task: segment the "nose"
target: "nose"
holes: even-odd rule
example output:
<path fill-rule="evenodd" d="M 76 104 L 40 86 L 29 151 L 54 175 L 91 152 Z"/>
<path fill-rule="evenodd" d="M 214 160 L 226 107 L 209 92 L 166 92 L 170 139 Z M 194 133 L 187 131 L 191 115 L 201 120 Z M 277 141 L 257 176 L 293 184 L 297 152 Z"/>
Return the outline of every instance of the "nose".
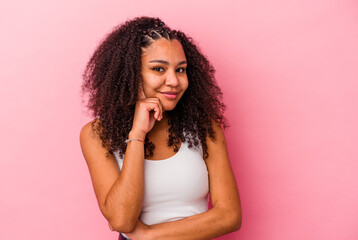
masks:
<path fill-rule="evenodd" d="M 165 84 L 169 86 L 176 87 L 179 85 L 179 80 L 175 70 L 174 71 L 170 71 L 166 72 L 169 74 L 167 74 Z"/>

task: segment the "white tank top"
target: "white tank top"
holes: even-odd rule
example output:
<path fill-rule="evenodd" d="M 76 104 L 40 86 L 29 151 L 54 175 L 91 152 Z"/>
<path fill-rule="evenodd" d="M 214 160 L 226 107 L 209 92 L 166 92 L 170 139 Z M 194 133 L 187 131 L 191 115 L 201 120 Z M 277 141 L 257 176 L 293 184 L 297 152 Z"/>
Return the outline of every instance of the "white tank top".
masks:
<path fill-rule="evenodd" d="M 179 150 L 176 154 L 169 158 L 161 160 L 144 160 L 144 198 L 140 217 L 141 221 L 148 225 L 178 220 L 186 217 L 204 212 L 208 210 L 208 197 L 209 189 L 208 172 L 203 156 L 201 147 L 197 146 L 190 149 L 186 142 L 182 142 Z M 121 171 L 123 163 L 123 159 L 119 157 L 118 151 L 115 151 L 114 154 Z"/>

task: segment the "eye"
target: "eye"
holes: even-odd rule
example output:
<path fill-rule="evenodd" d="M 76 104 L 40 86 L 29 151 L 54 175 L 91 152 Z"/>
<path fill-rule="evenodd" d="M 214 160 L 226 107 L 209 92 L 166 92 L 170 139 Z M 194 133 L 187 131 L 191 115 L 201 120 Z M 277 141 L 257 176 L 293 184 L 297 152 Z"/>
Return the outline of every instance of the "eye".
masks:
<path fill-rule="evenodd" d="M 162 72 L 165 70 L 161 67 L 155 67 L 151 69 L 158 72 Z"/>
<path fill-rule="evenodd" d="M 182 73 L 184 73 L 186 70 L 186 68 L 179 68 L 178 67 L 177 72 Z"/>

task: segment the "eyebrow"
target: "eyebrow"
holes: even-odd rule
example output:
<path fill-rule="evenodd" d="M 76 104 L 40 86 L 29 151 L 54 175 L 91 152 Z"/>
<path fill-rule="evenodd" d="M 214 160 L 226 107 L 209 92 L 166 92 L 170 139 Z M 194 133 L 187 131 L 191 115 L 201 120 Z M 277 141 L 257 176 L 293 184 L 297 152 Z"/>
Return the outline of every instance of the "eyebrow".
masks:
<path fill-rule="evenodd" d="M 164 60 L 151 60 L 150 63 L 161 63 L 167 65 L 169 65 L 169 62 Z M 176 65 L 178 66 L 184 64 L 185 64 L 188 62 L 185 60 L 181 61 Z"/>

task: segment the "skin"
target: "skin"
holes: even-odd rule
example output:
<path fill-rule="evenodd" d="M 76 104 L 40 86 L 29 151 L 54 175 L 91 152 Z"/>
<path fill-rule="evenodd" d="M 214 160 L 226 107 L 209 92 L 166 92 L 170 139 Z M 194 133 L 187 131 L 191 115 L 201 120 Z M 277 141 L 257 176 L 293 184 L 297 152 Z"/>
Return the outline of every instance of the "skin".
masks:
<path fill-rule="evenodd" d="M 184 51 L 179 41 L 175 40 L 170 41 L 163 39 L 159 39 L 146 48 L 142 49 L 141 72 L 143 80 L 143 89 L 140 89 L 140 100 L 137 102 L 133 125 L 131 132 L 143 139 L 147 133 L 153 144 L 167 145 L 163 140 L 163 135 L 164 129 L 168 129 L 167 118 L 165 111 L 173 110 L 188 87 L 188 80 L 186 72 L 186 59 Z M 177 93 L 177 97 L 173 99 L 166 97 L 163 92 L 173 92 Z M 144 106 L 147 111 L 139 109 Z M 153 156 L 154 159 L 164 159 L 164 157 L 157 158 Z M 160 137 L 159 141 L 155 140 Z M 164 121 L 161 121 L 163 117 Z"/>
<path fill-rule="evenodd" d="M 214 129 L 216 133 L 216 141 L 212 141 L 208 136 L 206 140 L 208 148 L 209 158 L 205 160 L 209 175 L 209 189 L 213 208 L 206 212 L 175 221 L 148 226 L 139 219 L 143 194 L 143 178 L 144 152 L 143 143 L 138 141 L 130 141 L 127 145 L 123 167 L 121 172 L 113 155 L 105 159 L 106 150 L 102 147 L 100 139 L 92 134 L 90 122 L 82 128 L 80 136 L 81 147 L 89 169 L 95 192 L 102 213 L 107 219 L 111 230 L 124 233 L 132 240 L 141 239 L 211 239 L 239 229 L 241 225 L 241 207 L 236 182 L 230 164 L 228 156 L 225 137 L 220 124 L 213 122 Z M 163 159 L 171 157 L 175 154 L 172 148 L 167 146 L 168 134 L 168 128 L 166 111 L 173 110 L 189 85 L 185 70 L 185 54 L 180 43 L 176 40 L 169 41 L 161 38 L 142 51 L 142 67 L 143 87 L 140 91 L 140 98 L 136 104 L 133 125 L 128 138 L 143 138 L 147 135 L 156 146 L 152 159 Z M 177 99 L 169 99 L 161 93 L 165 91 L 173 91 L 178 92 Z M 150 62 L 154 60 L 160 60 L 163 62 Z"/>
<path fill-rule="evenodd" d="M 186 59 L 184 51 L 179 41 L 175 40 L 170 41 L 163 39 L 159 39 L 147 48 L 142 50 L 141 72 L 143 79 L 143 89 L 146 98 L 158 98 L 162 105 L 164 111 L 168 111 L 173 110 L 188 87 L 188 80 L 186 72 Z M 161 92 L 178 92 L 177 99 L 170 99 L 164 96 Z"/>

